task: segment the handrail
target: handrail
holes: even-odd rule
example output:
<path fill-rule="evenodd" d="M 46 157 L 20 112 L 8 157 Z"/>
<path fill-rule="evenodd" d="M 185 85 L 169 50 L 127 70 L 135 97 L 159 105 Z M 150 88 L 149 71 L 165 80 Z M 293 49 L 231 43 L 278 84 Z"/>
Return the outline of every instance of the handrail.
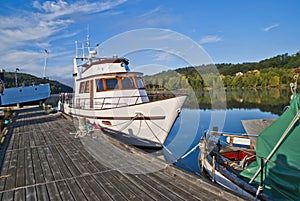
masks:
<path fill-rule="evenodd" d="M 209 131 L 212 135 L 221 136 L 229 137 L 231 136 L 236 137 L 247 138 L 252 137 L 256 137 L 260 136 L 258 134 L 254 134 L 240 133 L 235 133 L 223 132 Z"/>
<path fill-rule="evenodd" d="M 143 102 L 143 99 L 152 102 L 152 101 L 161 100 L 171 97 L 176 97 L 172 94 L 160 94 L 142 95 L 133 96 L 103 97 L 97 97 L 93 98 L 94 102 L 94 107 L 90 108 L 90 101 L 91 101 L 90 97 L 87 97 L 83 98 L 79 96 L 77 96 L 73 93 L 65 93 L 67 94 L 62 94 L 61 99 L 62 102 L 68 102 L 71 107 L 75 108 L 98 109 L 105 109 L 123 107 L 125 106 L 139 104 L 139 102 Z M 122 99 L 126 100 L 127 101 L 122 101 Z M 98 105 L 101 104 L 101 106 Z"/>
<path fill-rule="evenodd" d="M 94 100 L 98 100 L 94 103 L 94 107 L 89 109 L 105 109 L 123 107 L 129 105 L 133 105 L 138 103 L 139 99 L 140 99 L 148 96 L 126 96 L 122 97 L 110 97 L 94 98 Z M 74 100 L 76 100 L 76 102 L 72 101 L 70 105 L 74 108 L 89 108 L 90 106 L 90 101 L 91 101 L 89 97 L 85 98 L 82 98 L 74 97 L 73 101 Z M 133 100 L 129 101 L 132 103 L 130 104 L 125 103 L 127 102 L 123 102 L 120 100 L 125 99 L 130 99 L 129 98 Z M 100 108 L 99 105 L 99 104 L 101 104 Z"/>

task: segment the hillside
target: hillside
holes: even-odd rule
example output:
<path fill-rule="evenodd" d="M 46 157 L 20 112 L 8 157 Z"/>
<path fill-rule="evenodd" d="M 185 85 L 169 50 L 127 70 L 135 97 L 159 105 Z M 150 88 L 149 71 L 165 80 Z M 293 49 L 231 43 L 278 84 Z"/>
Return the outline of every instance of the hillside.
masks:
<path fill-rule="evenodd" d="M 174 90 L 191 88 L 194 89 L 204 89 L 208 87 L 216 87 L 215 83 L 219 83 L 218 80 L 220 78 L 225 88 L 246 88 L 269 87 L 285 87 L 292 81 L 293 75 L 293 69 L 300 67 L 300 52 L 293 55 L 284 54 L 279 55 L 257 62 L 237 64 L 225 63 L 215 65 L 221 76 L 216 78 L 215 74 L 207 73 L 212 67 L 212 65 L 204 65 L 192 67 L 187 67 L 166 71 L 150 76 L 145 76 L 145 84 L 149 90 L 156 90 L 163 89 Z M 204 82 L 203 76 L 207 76 Z"/>
<path fill-rule="evenodd" d="M 72 92 L 73 90 L 72 88 L 57 81 L 40 78 L 34 76 L 29 74 L 23 73 L 19 73 L 17 74 L 18 82 L 18 86 L 20 86 L 24 83 L 26 82 L 26 83 L 30 84 L 34 82 L 42 84 L 46 83 L 50 83 L 51 94 L 57 94 L 60 92 Z M 0 78 L 4 81 L 6 89 L 7 88 L 14 87 L 16 86 L 15 81 L 15 73 L 13 72 L 5 72 L 3 78 Z"/>

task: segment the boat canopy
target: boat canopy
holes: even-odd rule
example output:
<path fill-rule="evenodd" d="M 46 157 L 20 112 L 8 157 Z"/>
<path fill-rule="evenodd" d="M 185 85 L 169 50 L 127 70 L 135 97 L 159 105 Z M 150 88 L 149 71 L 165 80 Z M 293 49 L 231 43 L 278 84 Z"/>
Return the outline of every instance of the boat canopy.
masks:
<path fill-rule="evenodd" d="M 258 138 L 256 151 L 257 157 L 256 161 L 246 168 L 240 175 L 248 180 L 255 179 L 253 183 L 259 184 L 260 180 L 260 174 L 256 176 L 261 167 L 261 156 L 265 159 L 270 158 L 263 169 L 264 175 L 264 190 L 263 192 L 270 196 L 275 200 L 299 200 L 300 196 L 300 124 L 299 120 L 300 102 L 300 94 L 295 94 L 295 95 L 288 110 L 283 113 L 280 117 L 260 134 Z"/>

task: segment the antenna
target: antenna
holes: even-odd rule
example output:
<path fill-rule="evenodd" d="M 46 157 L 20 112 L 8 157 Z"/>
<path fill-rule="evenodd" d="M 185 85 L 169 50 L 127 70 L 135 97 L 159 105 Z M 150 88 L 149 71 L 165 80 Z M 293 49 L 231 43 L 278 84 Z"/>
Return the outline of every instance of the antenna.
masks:
<path fill-rule="evenodd" d="M 48 53 L 47 49 L 44 49 L 44 68 L 43 75 L 43 79 L 46 79 L 46 72 L 47 60 L 49 52 Z"/>

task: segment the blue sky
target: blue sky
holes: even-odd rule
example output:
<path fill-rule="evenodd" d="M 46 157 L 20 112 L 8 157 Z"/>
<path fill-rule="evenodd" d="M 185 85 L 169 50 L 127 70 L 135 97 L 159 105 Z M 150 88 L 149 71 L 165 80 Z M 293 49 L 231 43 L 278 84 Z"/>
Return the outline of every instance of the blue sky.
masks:
<path fill-rule="evenodd" d="M 214 63 L 236 63 L 257 61 L 280 54 L 286 53 L 293 54 L 300 51 L 300 28 L 299 24 L 300 14 L 300 2 L 296 0 L 254 0 L 250 1 L 242 0 L 212 0 L 208 1 L 196 0 L 185 1 L 181 0 L 106 0 L 102 1 L 84 0 L 80 1 L 62 0 L 53 1 L 9 0 L 2 0 L 0 10 L 0 67 L 8 71 L 14 71 L 17 66 L 23 73 L 30 73 L 41 77 L 43 73 L 44 57 L 44 49 L 48 50 L 47 76 L 51 79 L 55 79 L 72 86 L 72 60 L 75 55 L 75 40 L 85 40 L 88 26 L 91 43 L 103 42 L 119 34 L 138 29 L 156 28 L 176 32 L 200 45 Z M 173 56 L 166 56 L 163 52 L 154 54 L 148 50 L 126 55 L 131 61 L 131 68 L 151 73 L 154 65 L 161 66 L 157 71 L 181 67 L 189 64 Z M 119 45 L 130 46 L 136 41 L 124 42 L 120 41 Z M 143 66 L 140 70 L 136 65 Z"/>

